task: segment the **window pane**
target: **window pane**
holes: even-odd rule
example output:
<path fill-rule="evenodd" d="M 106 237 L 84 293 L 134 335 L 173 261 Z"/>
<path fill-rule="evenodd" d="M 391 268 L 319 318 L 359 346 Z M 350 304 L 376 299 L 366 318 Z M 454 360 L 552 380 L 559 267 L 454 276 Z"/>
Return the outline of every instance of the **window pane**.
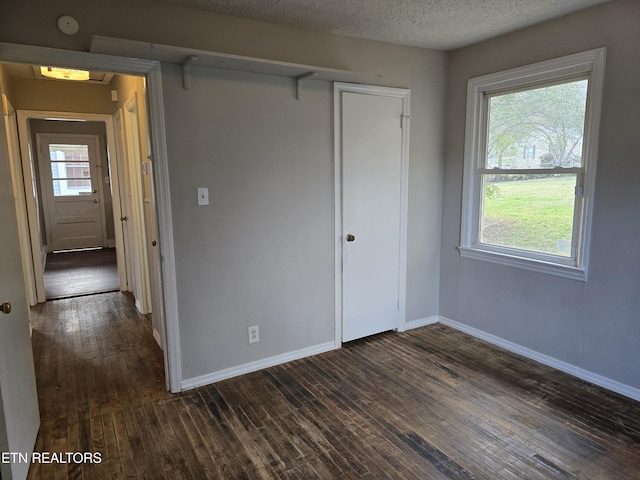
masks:
<path fill-rule="evenodd" d="M 90 180 L 53 180 L 53 188 L 54 196 L 72 196 L 92 194 L 93 192 Z"/>
<path fill-rule="evenodd" d="M 480 241 L 484 243 L 529 250 L 571 257 L 571 246 L 575 198 L 576 174 L 560 175 L 516 175 L 500 174 L 498 175 L 483 175 L 483 208 L 482 206 Z"/>
<path fill-rule="evenodd" d="M 50 158 L 53 161 L 89 161 L 88 150 L 88 145 L 64 144 L 49 144 Z"/>
<path fill-rule="evenodd" d="M 573 82 L 493 96 L 488 99 L 488 126 L 486 156 L 486 167 L 510 169 L 568 167 L 582 167 L 582 154 L 588 81 L 581 80 Z"/>
<path fill-rule="evenodd" d="M 51 162 L 52 178 L 56 179 L 59 178 L 69 178 L 86 179 L 90 178 L 90 168 L 88 162 Z"/>
<path fill-rule="evenodd" d="M 66 144 L 50 144 L 49 149 L 51 164 L 51 170 L 53 181 L 53 188 L 54 196 L 73 196 L 91 194 L 93 190 L 90 177 L 90 168 L 88 150 L 88 145 Z"/>

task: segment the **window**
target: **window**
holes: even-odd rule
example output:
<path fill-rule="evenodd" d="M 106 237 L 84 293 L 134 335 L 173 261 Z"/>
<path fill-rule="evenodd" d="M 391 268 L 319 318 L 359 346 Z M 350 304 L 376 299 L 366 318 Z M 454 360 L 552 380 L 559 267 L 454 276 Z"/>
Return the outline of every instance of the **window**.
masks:
<path fill-rule="evenodd" d="M 468 85 L 462 220 L 460 254 L 465 256 L 586 281 L 592 211 L 605 49 L 595 50 L 469 80 Z"/>

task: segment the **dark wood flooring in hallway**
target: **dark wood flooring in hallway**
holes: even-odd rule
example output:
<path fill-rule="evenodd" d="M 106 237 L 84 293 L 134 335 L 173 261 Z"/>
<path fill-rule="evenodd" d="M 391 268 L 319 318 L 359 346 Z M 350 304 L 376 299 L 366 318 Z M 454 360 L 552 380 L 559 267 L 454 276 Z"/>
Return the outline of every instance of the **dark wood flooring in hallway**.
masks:
<path fill-rule="evenodd" d="M 177 394 L 165 392 L 161 352 L 153 339 L 149 317 L 138 314 L 130 297 L 119 292 L 48 302 L 33 308 L 33 340 L 42 423 L 36 446 L 38 452 L 99 452 L 102 463 L 32 464 L 29 479 L 100 479 L 107 478 L 190 479 L 387 479 L 640 479 L 640 404 L 499 349 L 444 326 L 433 325 L 402 333 L 387 333 L 347 344 L 341 349 Z"/>
<path fill-rule="evenodd" d="M 117 269 L 116 250 L 112 248 L 97 249 L 51 253 L 47 255 L 46 267 L 44 273 L 45 293 L 47 300 L 57 299 L 115 291 L 119 291 L 119 282 Z"/>

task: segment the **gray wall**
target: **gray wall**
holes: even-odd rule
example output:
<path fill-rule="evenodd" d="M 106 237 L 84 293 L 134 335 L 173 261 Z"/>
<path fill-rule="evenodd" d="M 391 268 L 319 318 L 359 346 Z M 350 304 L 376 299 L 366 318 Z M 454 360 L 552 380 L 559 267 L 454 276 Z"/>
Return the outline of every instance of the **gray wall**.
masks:
<path fill-rule="evenodd" d="M 193 67 L 193 90 L 183 91 L 180 69 L 173 65 L 162 65 L 171 179 L 170 183 L 177 265 L 179 316 L 184 378 L 190 378 L 244 363 L 332 341 L 334 320 L 333 269 L 332 94 L 329 82 L 307 81 L 302 102 L 295 101 L 292 79 L 217 71 Z M 92 33 L 380 74 L 382 85 L 412 89 L 408 236 L 407 321 L 421 319 L 438 314 L 440 237 L 444 136 L 445 53 L 343 37 L 171 7 L 149 2 L 70 0 L 62 10 L 51 2 L 5 0 L 0 21 L 0 40 L 88 51 Z M 79 19 L 80 33 L 69 38 L 56 31 L 55 20 L 63 12 Z M 196 207 L 196 187 L 210 187 L 211 207 Z M 261 342 L 248 346 L 246 326 L 261 324 Z"/>
<path fill-rule="evenodd" d="M 640 387 L 640 307 L 638 257 L 640 196 L 638 192 L 640 137 L 640 64 L 637 52 L 640 41 L 640 5 L 634 0 L 619 0 L 448 54 L 282 27 L 160 5 L 153 2 L 69 0 L 63 11 L 52 2 L 7 0 L 0 18 L 0 40 L 87 51 L 92 33 L 383 74 L 382 85 L 412 88 L 409 214 L 408 321 L 439 314 L 634 387 Z M 331 93 L 327 83 L 307 81 L 303 102 L 294 102 L 291 80 L 193 68 L 193 91 L 182 91 L 179 68 L 163 64 L 163 75 L 179 287 L 178 296 L 185 379 L 242 363 L 329 341 L 333 322 L 332 274 Z M 459 257 L 456 248 L 459 242 L 466 82 L 471 77 L 602 46 L 608 47 L 589 280 L 583 283 Z M 80 20 L 80 34 L 71 38 L 56 32 L 55 19 L 65 12 Z M 195 189 L 201 185 L 211 188 L 211 207 L 195 207 Z M 246 345 L 246 325 L 261 324 L 261 343 Z M 443 182 L 443 150 L 447 148 Z"/>
<path fill-rule="evenodd" d="M 450 53 L 449 58 L 446 133 L 446 153 L 441 263 L 440 314 L 451 319 L 636 388 L 640 387 L 640 224 L 638 215 L 640 204 L 638 185 L 640 178 L 640 63 L 637 58 L 640 41 L 640 2 L 620 0 Z M 472 77 L 603 46 L 608 47 L 598 161 L 589 277 L 587 283 L 579 282 L 460 257 L 456 249 L 459 243 L 466 89 L 467 80 Z"/>
<path fill-rule="evenodd" d="M 192 68 L 192 91 L 183 91 L 180 67 L 163 64 L 163 83 L 167 121 L 170 171 L 184 375 L 190 378 L 252 361 L 332 341 L 334 328 L 333 257 L 332 88 L 329 82 L 306 81 L 303 101 L 296 101 L 292 79 L 221 71 L 196 67 Z M 405 77 L 393 82 L 412 86 L 412 128 L 409 226 L 408 321 L 437 314 L 438 301 L 442 107 L 438 92 L 443 92 L 444 57 L 427 52 L 388 47 L 388 73 Z M 196 187 L 210 188 L 210 207 L 196 207 Z M 261 338 L 259 344 L 247 345 L 247 326 L 260 324 Z M 412 59 L 406 63 L 394 59 L 393 50 Z M 412 63 L 416 72 L 407 70 Z"/>

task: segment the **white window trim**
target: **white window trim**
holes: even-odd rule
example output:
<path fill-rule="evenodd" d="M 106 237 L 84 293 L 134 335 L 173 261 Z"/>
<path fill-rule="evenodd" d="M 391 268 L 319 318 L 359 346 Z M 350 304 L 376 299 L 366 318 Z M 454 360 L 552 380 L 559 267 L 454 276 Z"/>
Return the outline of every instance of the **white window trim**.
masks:
<path fill-rule="evenodd" d="M 606 49 L 601 48 L 474 78 L 468 81 L 462 205 L 461 239 L 459 249 L 461 256 L 583 281 L 587 279 L 598 141 Z M 478 239 L 478 226 L 481 186 L 477 172 L 481 165 L 485 140 L 481 131 L 486 125 L 486 108 L 485 95 L 501 91 L 580 77 L 589 78 L 589 86 L 585 119 L 584 168 L 581 221 L 578 226 L 580 239 L 575 259 L 548 254 L 538 254 L 529 251 L 480 243 Z"/>

